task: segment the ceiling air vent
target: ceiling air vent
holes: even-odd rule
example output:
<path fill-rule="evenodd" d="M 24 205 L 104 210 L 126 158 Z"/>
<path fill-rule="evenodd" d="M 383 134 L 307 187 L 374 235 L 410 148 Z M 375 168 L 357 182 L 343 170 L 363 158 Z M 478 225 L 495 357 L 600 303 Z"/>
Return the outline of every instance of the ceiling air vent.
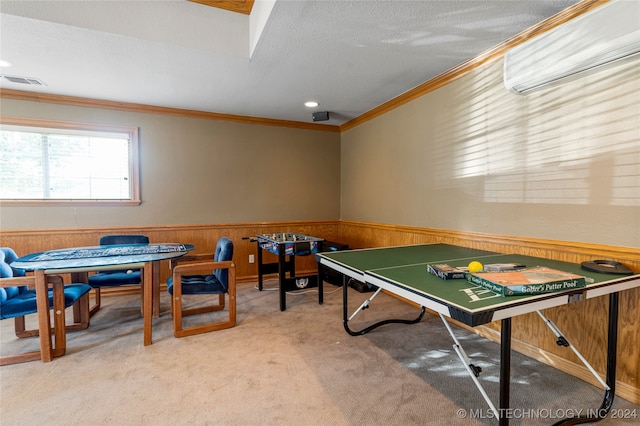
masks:
<path fill-rule="evenodd" d="M 14 76 L 3 75 L 2 77 L 7 80 L 13 83 L 24 84 L 38 86 L 46 86 L 46 84 L 40 80 L 39 79 L 26 77 Z"/>

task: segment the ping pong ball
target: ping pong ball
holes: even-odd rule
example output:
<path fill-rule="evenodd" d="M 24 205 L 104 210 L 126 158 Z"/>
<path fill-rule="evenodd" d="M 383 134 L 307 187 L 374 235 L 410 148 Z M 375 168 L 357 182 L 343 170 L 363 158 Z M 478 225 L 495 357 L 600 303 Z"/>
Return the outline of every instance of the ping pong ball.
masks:
<path fill-rule="evenodd" d="M 468 271 L 471 273 L 473 273 L 481 271 L 485 268 L 484 267 L 480 262 L 476 261 L 473 261 L 468 264 Z"/>

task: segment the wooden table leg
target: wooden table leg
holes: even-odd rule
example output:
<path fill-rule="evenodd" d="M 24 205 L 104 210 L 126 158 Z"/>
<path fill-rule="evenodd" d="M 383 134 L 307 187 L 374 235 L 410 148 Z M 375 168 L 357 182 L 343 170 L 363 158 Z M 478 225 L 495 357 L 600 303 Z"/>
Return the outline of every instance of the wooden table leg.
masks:
<path fill-rule="evenodd" d="M 57 277 L 53 284 L 53 296 L 54 330 L 55 344 L 52 351 L 52 357 L 58 357 L 64 355 L 66 351 L 66 325 L 64 291 L 64 283 L 60 277 Z"/>
<path fill-rule="evenodd" d="M 51 334 L 51 326 L 49 312 L 49 308 L 48 291 L 46 279 L 44 272 L 45 271 L 39 270 L 34 271 L 35 279 L 36 298 L 38 315 L 41 362 L 50 362 L 52 358 L 53 352 Z"/>
<path fill-rule="evenodd" d="M 154 261 L 153 264 L 153 318 L 160 318 L 160 261 Z"/>
<path fill-rule="evenodd" d="M 89 312 L 86 312 L 80 307 L 81 303 L 74 303 L 73 308 L 73 314 L 74 324 L 89 324 L 91 313 L 90 298 L 88 293 L 87 297 L 89 305 Z M 82 272 L 72 272 L 70 275 L 72 283 L 81 283 L 88 284 L 88 273 L 84 271 Z M 96 293 L 96 308 L 98 307 L 99 299 L 99 295 L 100 294 Z"/>
<path fill-rule="evenodd" d="M 143 307 L 144 333 L 144 345 L 147 346 L 152 344 L 152 333 L 153 299 L 153 262 L 146 262 L 143 269 L 143 298 L 144 296 Z"/>

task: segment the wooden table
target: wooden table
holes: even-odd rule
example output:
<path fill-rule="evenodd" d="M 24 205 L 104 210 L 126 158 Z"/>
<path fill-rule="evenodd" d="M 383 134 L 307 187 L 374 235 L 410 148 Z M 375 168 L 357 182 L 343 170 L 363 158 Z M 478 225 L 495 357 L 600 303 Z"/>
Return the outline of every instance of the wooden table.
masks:
<path fill-rule="evenodd" d="M 31 254 L 20 258 L 11 263 L 12 267 L 34 272 L 38 312 L 41 358 L 43 362 L 49 362 L 54 357 L 63 355 L 66 350 L 66 339 L 63 288 L 54 288 L 54 332 L 56 347 L 52 346 L 48 293 L 46 275 L 70 273 L 77 276 L 92 271 L 100 271 L 130 269 L 142 269 L 144 336 L 144 346 L 152 345 L 152 321 L 154 296 L 159 302 L 159 261 L 182 256 L 196 247 L 190 245 L 171 243 L 162 244 L 137 244 L 83 247 L 55 250 Z"/>

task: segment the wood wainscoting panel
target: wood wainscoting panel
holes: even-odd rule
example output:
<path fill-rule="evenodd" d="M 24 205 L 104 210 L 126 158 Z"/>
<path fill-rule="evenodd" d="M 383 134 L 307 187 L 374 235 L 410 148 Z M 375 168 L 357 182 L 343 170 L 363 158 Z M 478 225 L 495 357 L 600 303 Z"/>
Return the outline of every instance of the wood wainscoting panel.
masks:
<path fill-rule="evenodd" d="M 355 248 L 379 247 L 428 243 L 446 243 L 504 253 L 513 253 L 578 263 L 588 260 L 603 259 L 614 260 L 625 264 L 635 271 L 640 271 L 640 249 L 580 243 L 497 235 L 351 221 L 340 221 L 339 240 Z M 606 296 L 577 302 L 544 311 L 545 316 L 552 320 L 571 342 L 603 377 L 606 366 L 607 323 L 610 299 Z M 617 395 L 640 405 L 640 288 L 620 292 L 619 307 L 617 373 Z M 512 318 L 512 335 L 515 349 L 527 355 L 595 384 L 595 380 L 571 350 L 557 345 L 555 336 L 536 313 L 532 313 Z M 485 326 L 472 328 L 460 325 L 476 333 L 484 335 L 499 335 L 500 325 L 498 321 Z"/>
<path fill-rule="evenodd" d="M 245 281 L 257 279 L 257 264 L 249 264 L 249 254 L 257 255 L 257 244 L 246 239 L 259 234 L 278 232 L 295 232 L 333 240 L 337 240 L 339 221 L 294 221 L 287 222 L 192 225 L 134 227 L 39 230 L 15 230 L 3 231 L 0 235 L 0 245 L 13 248 L 19 256 L 42 251 L 66 248 L 98 245 L 101 236 L 111 234 L 146 234 L 152 243 L 179 243 L 192 244 L 196 247 L 193 253 L 214 253 L 217 240 L 224 235 L 234 241 L 234 259 L 236 263 L 237 279 Z M 302 272 L 317 272 L 317 265 L 313 256 L 296 257 L 296 270 Z M 170 276 L 169 262 L 164 260 L 161 264 L 161 284 Z M 110 290 L 114 292 L 122 292 L 122 289 L 105 289 L 104 294 L 108 295 Z M 277 258 L 273 255 L 264 257 L 266 262 Z"/>

